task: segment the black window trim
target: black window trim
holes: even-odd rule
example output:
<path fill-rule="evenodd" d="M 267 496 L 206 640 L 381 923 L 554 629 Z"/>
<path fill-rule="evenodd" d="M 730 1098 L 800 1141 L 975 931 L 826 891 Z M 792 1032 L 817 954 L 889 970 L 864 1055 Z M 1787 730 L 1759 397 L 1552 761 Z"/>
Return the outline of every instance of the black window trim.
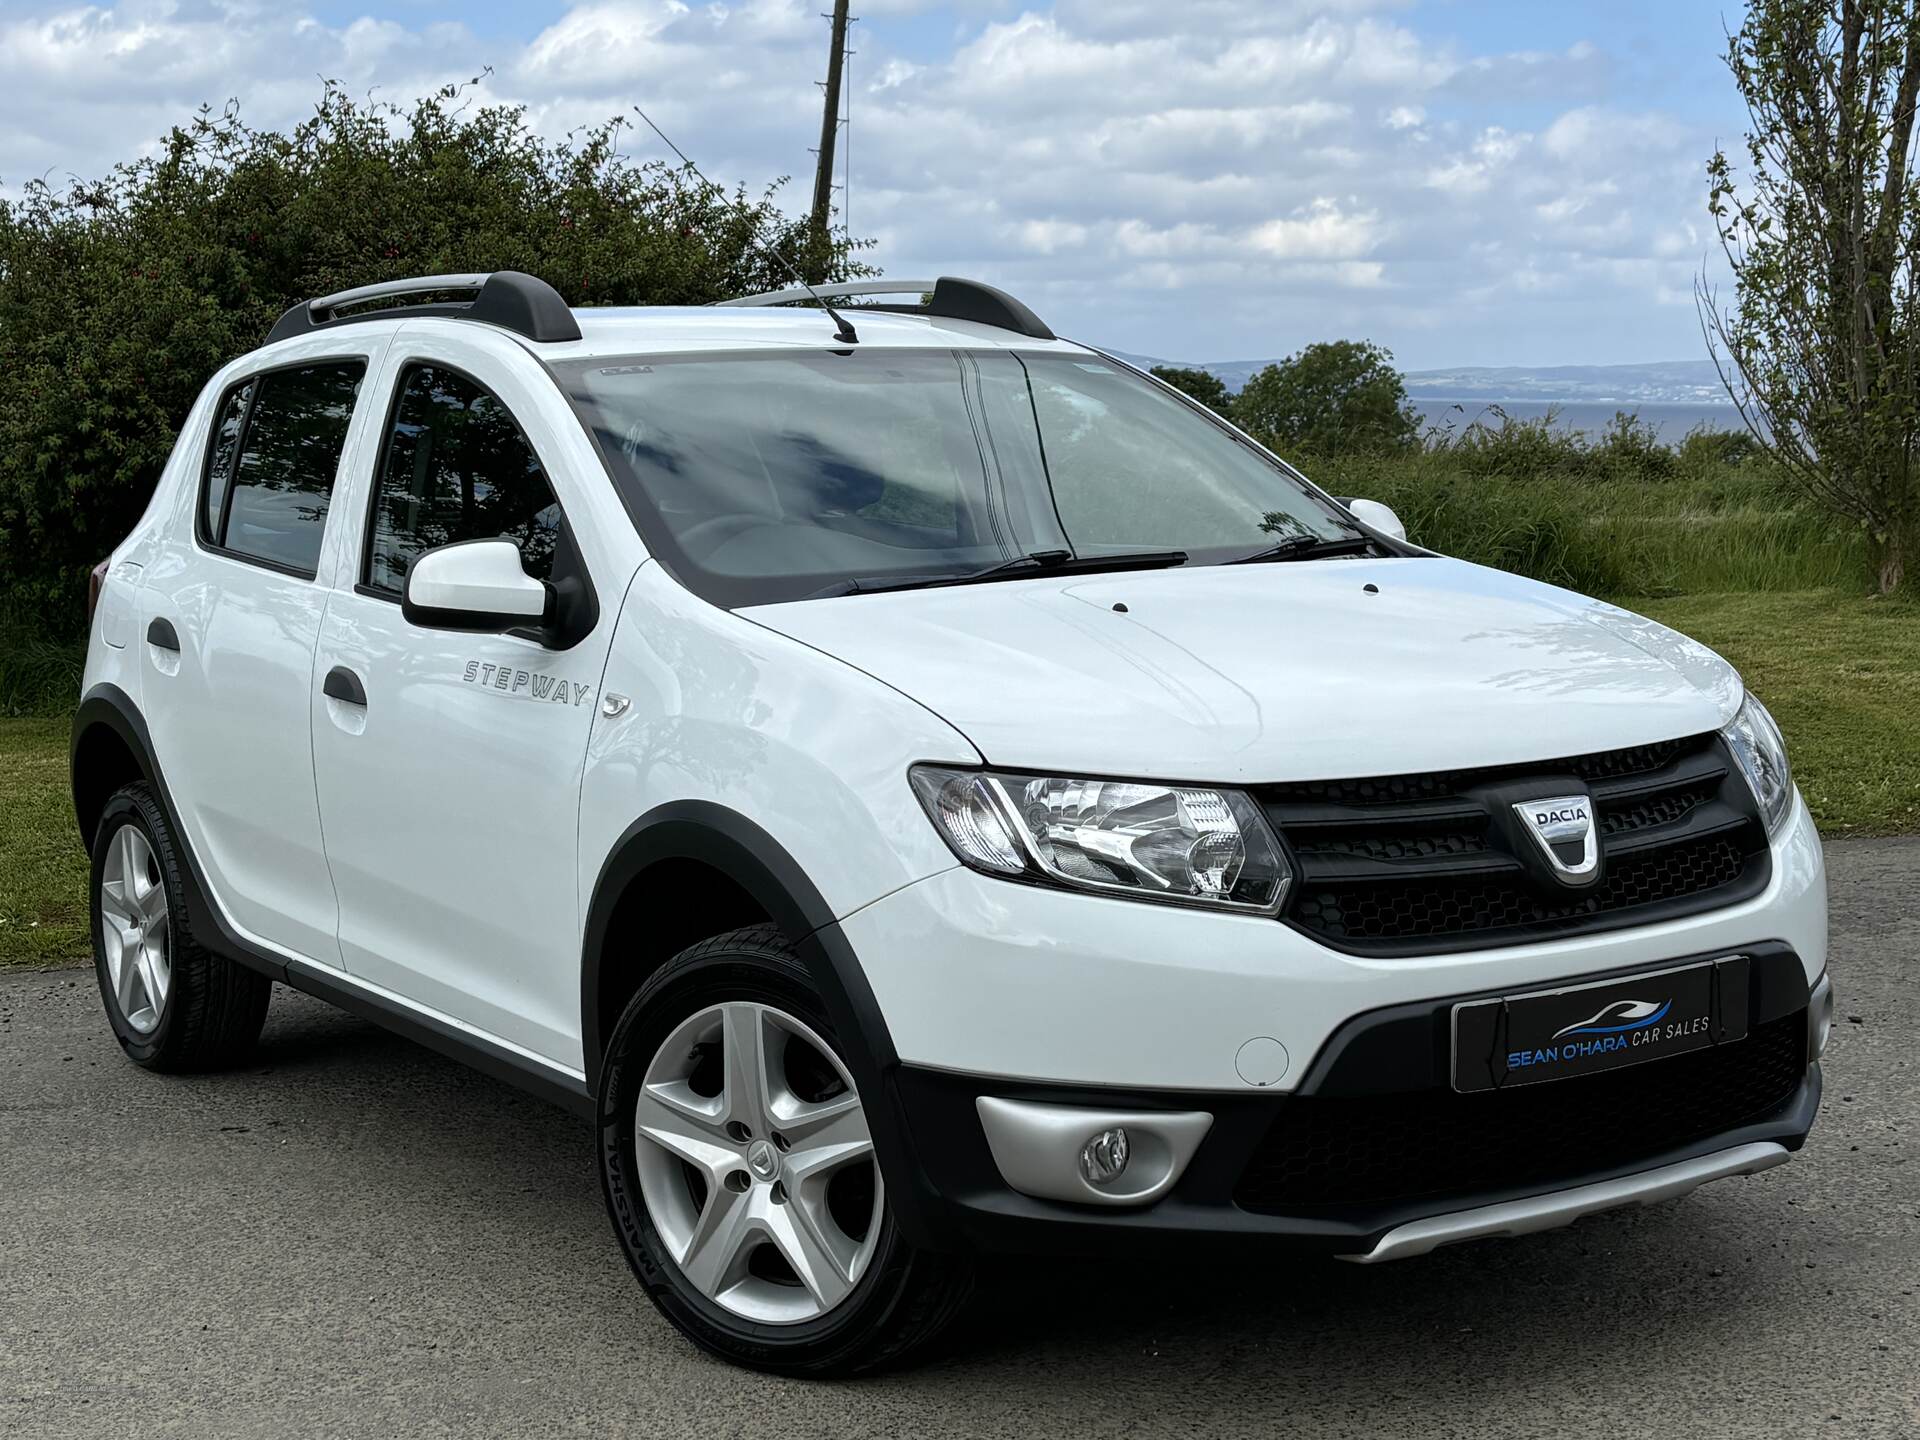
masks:
<path fill-rule="evenodd" d="M 226 531 L 238 470 L 259 392 L 258 382 L 275 373 L 331 365 L 359 364 L 362 385 L 373 368 L 370 355 L 363 353 L 321 355 L 286 361 L 246 373 L 224 387 L 214 408 L 212 422 L 204 433 L 201 472 L 194 503 L 193 536 L 195 545 L 201 552 L 309 582 L 317 582 L 318 571 L 242 552 L 214 542 L 205 532 L 206 502 L 214 450 L 214 429 L 224 406 L 234 392 L 250 384 L 255 386 L 242 415 L 233 455 L 233 471 L 221 503 L 220 534 Z M 339 482 L 341 465 L 345 462 L 348 446 L 344 437 L 333 481 L 329 488 L 329 520 L 332 513 L 332 495 Z M 322 522 L 323 546 L 327 522 Z M 350 434 L 353 415 L 348 416 Z M 359 411 L 358 396 L 353 411 Z"/>
<path fill-rule="evenodd" d="M 399 605 L 403 594 L 374 584 L 369 580 L 382 477 L 388 448 L 405 388 L 405 380 L 413 368 L 428 366 L 452 373 L 469 382 L 500 405 L 524 444 L 540 465 L 561 516 L 561 531 L 566 543 L 577 550 L 565 505 L 553 480 L 553 472 L 521 424 L 515 411 L 492 387 L 458 364 L 415 354 L 401 361 L 395 376 L 369 479 L 366 508 L 362 523 L 361 550 L 354 572 L 354 594 Z M 580 557 L 579 570 L 586 577 L 585 557 Z"/>

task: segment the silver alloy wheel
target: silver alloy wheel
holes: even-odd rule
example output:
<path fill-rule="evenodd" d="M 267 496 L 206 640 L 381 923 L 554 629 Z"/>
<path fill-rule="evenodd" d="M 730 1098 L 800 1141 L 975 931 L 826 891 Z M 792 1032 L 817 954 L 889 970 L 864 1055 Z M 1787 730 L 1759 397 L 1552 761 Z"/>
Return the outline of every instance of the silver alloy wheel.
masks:
<path fill-rule="evenodd" d="M 126 824 L 115 834 L 103 866 L 99 898 L 102 939 L 112 993 L 128 1026 L 142 1035 L 153 1033 L 159 1023 L 170 987 L 171 974 L 167 896 L 151 846 L 138 825 Z"/>
<path fill-rule="evenodd" d="M 804 1023 L 777 1008 L 750 1002 L 725 1002 L 697 1012 L 668 1035 L 648 1065 L 636 1106 L 636 1157 L 642 1193 L 653 1224 L 683 1276 L 700 1292 L 736 1316 L 759 1323 L 790 1324 L 821 1318 L 845 1299 L 863 1276 L 877 1247 L 884 1197 L 864 1110 L 848 1073 L 829 1045 Z"/>

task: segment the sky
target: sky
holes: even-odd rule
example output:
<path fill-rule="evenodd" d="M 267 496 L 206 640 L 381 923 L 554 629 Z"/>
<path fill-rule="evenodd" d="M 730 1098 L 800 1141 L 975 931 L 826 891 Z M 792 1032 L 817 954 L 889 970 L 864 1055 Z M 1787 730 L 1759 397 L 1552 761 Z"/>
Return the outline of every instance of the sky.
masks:
<path fill-rule="evenodd" d="M 969 275 L 1016 293 L 1063 335 L 1128 351 L 1193 362 L 1277 357 L 1320 339 L 1367 338 L 1389 347 L 1403 367 L 1627 363 L 1703 356 L 1692 283 L 1717 252 L 1705 207 L 1705 163 L 1718 145 L 1738 145 L 1744 116 L 1721 59 L 1738 0 L 1118 0 L 854 0 L 844 203 L 852 234 L 875 242 L 863 257 L 897 278 Z M 0 197 L 35 179 L 92 178 L 145 151 L 202 104 L 236 100 L 253 125 L 284 125 L 310 111 L 324 77 L 398 101 L 486 72 L 478 98 L 524 104 L 535 128 L 554 135 L 644 107 L 713 180 L 754 186 L 791 174 L 781 203 L 797 214 L 808 204 L 827 47 L 826 0 L 308 0 L 141 0 L 93 6 L 0 0 Z M 624 147 L 636 159 L 667 158 L 653 134 L 638 126 Z"/>

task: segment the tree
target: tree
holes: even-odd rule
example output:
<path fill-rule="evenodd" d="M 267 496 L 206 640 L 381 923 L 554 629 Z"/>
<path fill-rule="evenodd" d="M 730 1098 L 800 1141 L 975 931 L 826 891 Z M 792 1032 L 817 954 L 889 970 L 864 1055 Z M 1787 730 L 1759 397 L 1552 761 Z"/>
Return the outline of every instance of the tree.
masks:
<path fill-rule="evenodd" d="M 1220 415 L 1227 416 L 1231 414 L 1232 396 L 1224 382 L 1211 372 L 1197 368 L 1170 366 L 1153 366 L 1150 373 Z"/>
<path fill-rule="evenodd" d="M 1419 418 L 1407 400 L 1404 383 L 1388 351 L 1366 340 L 1315 343 L 1282 361 L 1264 367 L 1249 380 L 1233 403 L 1233 417 L 1239 424 L 1282 445 L 1323 457 L 1404 449 L 1417 441 Z"/>
<path fill-rule="evenodd" d="M 618 120 L 551 143 L 532 133 L 518 107 L 467 109 L 452 86 L 408 108 L 356 102 L 329 83 L 311 117 L 284 133 L 249 129 L 232 106 L 174 129 L 157 155 L 117 167 L 105 180 L 57 189 L 30 181 L 16 201 L 0 201 L 0 605 L 56 634 L 78 626 L 88 569 L 128 531 L 143 509 L 199 388 L 225 362 L 259 344 L 278 313 L 296 301 L 385 278 L 514 268 L 542 276 L 574 304 L 699 303 L 791 283 L 766 248 L 798 256 L 806 246 L 806 224 L 787 221 L 771 201 L 701 183 L 683 169 L 622 158 Z M 862 272 L 845 242 L 836 242 L 829 269 L 835 279 Z"/>
<path fill-rule="evenodd" d="M 1695 288 L 1703 329 L 1724 383 L 1754 436 L 1819 503 L 1869 533 L 1881 593 L 1910 585 L 1920 530 L 1920 495 L 1915 449 L 1920 433 L 1920 313 L 1920 200 L 1912 170 L 1916 95 L 1920 93 L 1920 20 L 1915 0 L 1755 0 L 1728 46 L 1727 63 L 1750 114 L 1744 177 L 1722 151 L 1709 161 L 1709 207 L 1734 278 L 1735 302 L 1726 309 L 1704 274 Z"/>

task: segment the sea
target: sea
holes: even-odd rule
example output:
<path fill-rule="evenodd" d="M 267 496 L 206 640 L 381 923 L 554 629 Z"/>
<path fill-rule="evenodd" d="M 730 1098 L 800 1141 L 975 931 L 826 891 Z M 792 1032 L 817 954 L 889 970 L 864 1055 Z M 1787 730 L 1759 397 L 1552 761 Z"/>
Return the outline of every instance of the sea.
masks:
<path fill-rule="evenodd" d="M 1656 429 L 1662 441 L 1672 446 L 1696 429 L 1735 430 L 1744 428 L 1738 410 L 1729 404 L 1616 402 L 1462 399 L 1417 395 L 1409 401 L 1423 417 L 1423 430 L 1451 426 L 1458 430 L 1478 419 L 1495 426 L 1499 417 L 1490 411 L 1494 406 L 1517 419 L 1534 419 L 1552 412 L 1557 428 L 1586 432 L 1595 438 L 1611 424 L 1617 412 L 1629 412 Z"/>

